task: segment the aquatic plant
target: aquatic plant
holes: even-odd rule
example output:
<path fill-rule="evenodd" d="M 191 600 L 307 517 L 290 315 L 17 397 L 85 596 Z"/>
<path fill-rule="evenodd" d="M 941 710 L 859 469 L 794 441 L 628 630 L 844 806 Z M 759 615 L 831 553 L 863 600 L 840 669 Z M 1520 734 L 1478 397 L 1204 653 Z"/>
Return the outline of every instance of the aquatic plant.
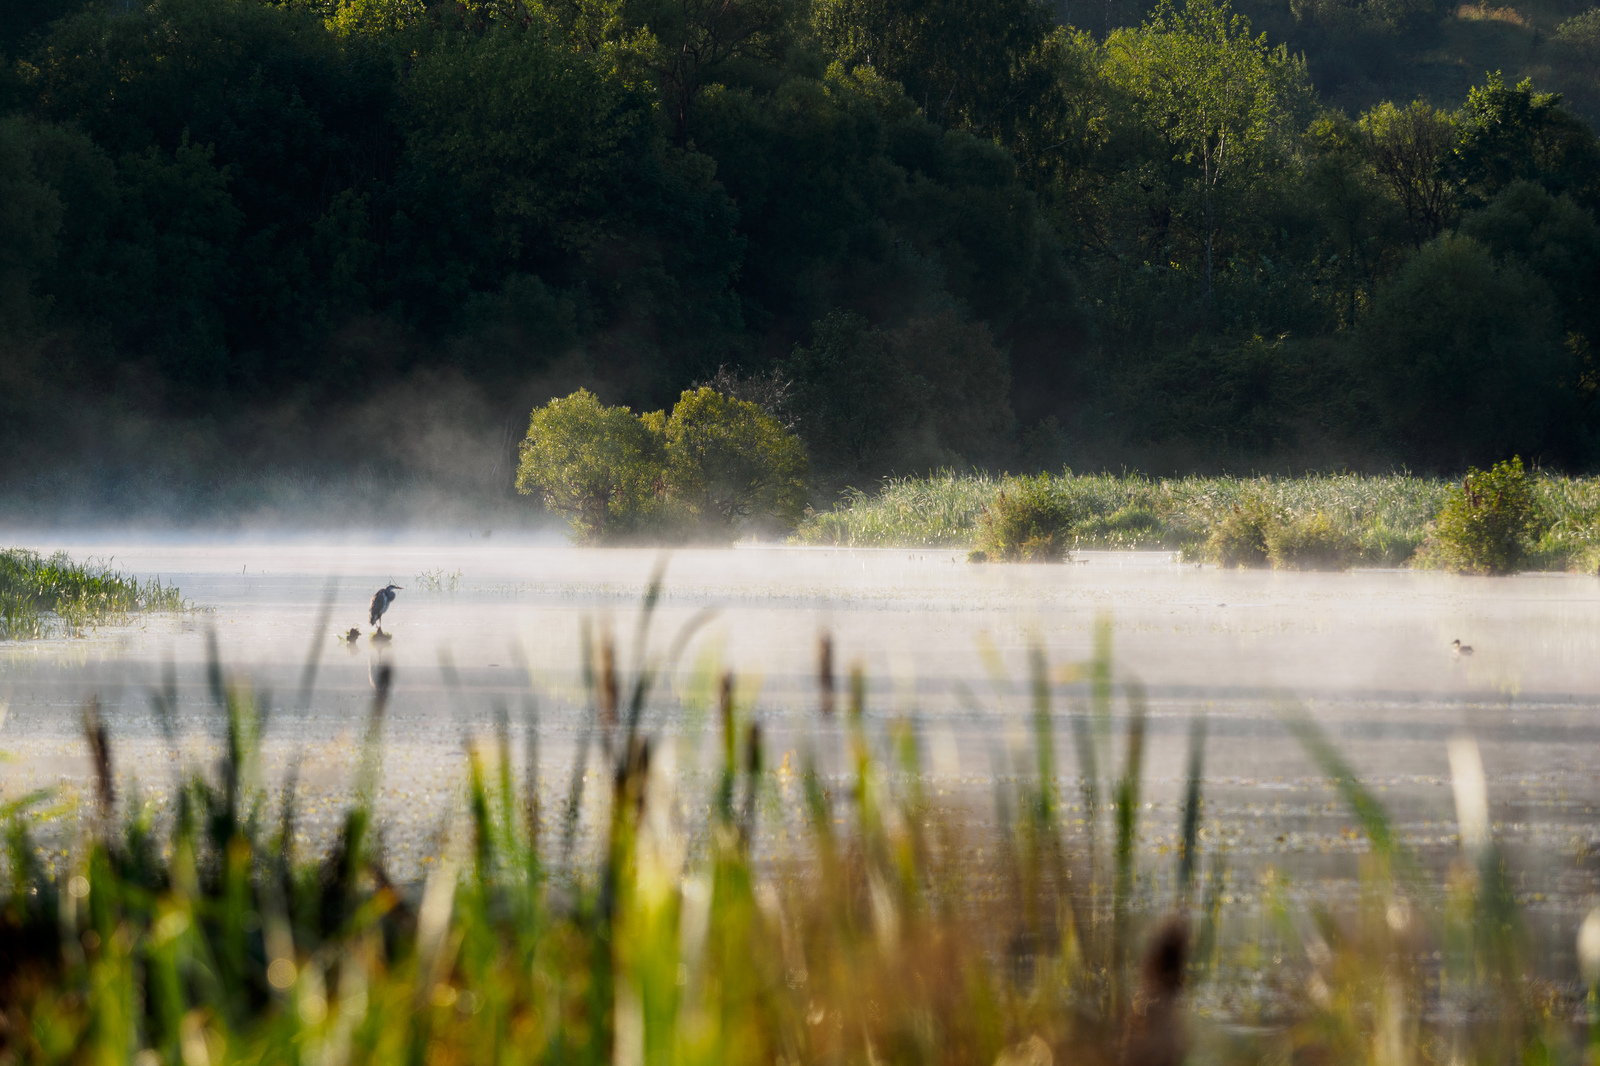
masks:
<path fill-rule="evenodd" d="M 46 558 L 33 551 L 15 548 L 0 550 L 0 640 L 41 638 L 53 632 L 77 633 L 90 626 L 124 621 L 132 614 L 149 611 L 174 611 L 184 609 L 180 591 L 155 577 L 144 581 L 115 572 L 108 566 L 74 562 L 62 551 Z"/>
<path fill-rule="evenodd" d="M 429 592 L 458 592 L 463 574 L 459 568 L 452 571 L 446 571 L 440 567 L 417 573 L 412 580 L 412 584 L 418 591 Z"/>

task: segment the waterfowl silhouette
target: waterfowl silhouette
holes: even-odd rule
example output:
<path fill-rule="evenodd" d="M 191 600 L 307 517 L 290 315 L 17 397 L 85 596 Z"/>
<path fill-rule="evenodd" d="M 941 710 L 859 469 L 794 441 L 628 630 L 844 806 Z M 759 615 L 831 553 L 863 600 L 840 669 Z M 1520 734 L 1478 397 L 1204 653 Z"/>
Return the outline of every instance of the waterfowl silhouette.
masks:
<path fill-rule="evenodd" d="M 395 591 L 403 588 L 392 583 L 374 593 L 370 603 L 369 618 L 369 623 L 377 627 L 379 633 L 382 633 L 380 619 L 395 599 Z"/>
<path fill-rule="evenodd" d="M 1457 658 L 1474 655 L 1474 651 L 1473 647 L 1469 645 L 1465 645 L 1458 639 L 1454 639 L 1451 644 L 1454 653 Z"/>

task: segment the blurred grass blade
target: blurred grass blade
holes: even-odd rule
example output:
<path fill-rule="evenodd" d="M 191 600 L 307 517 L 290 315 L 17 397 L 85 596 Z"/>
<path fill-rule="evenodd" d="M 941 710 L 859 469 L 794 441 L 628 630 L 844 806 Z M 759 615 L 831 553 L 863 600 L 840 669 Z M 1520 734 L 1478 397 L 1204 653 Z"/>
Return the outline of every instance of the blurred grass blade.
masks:
<path fill-rule="evenodd" d="M 1207 720 L 1202 711 L 1191 719 L 1189 731 L 1185 791 L 1182 814 L 1178 871 L 1178 890 L 1180 901 L 1186 905 L 1192 889 L 1199 858 L 1199 834 L 1201 815 L 1203 769 Z"/>
<path fill-rule="evenodd" d="M 1489 816 L 1486 780 L 1479 749 L 1474 739 L 1468 736 L 1458 736 L 1447 742 L 1447 752 L 1462 848 L 1474 862 L 1480 860 L 1489 842 Z"/>
<path fill-rule="evenodd" d="M 1340 754 L 1322 730 L 1302 708 L 1288 707 L 1282 713 L 1282 718 L 1291 735 L 1295 737 L 1312 761 L 1333 784 L 1357 818 L 1374 851 L 1404 879 L 1410 881 L 1420 881 L 1420 872 L 1413 858 L 1400 839 L 1387 812 Z"/>

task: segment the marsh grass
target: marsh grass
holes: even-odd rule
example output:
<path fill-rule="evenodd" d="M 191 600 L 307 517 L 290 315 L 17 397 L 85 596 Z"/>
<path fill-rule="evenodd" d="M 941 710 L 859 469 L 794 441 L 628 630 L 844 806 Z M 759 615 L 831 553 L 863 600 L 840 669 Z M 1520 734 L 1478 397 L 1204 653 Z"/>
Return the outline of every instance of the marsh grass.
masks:
<path fill-rule="evenodd" d="M 1082 475 L 1067 473 L 1036 478 L 1072 518 L 1066 549 L 1130 549 L 1179 551 L 1191 558 L 1207 557 L 1206 543 L 1238 512 L 1264 509 L 1285 525 L 1317 536 L 1340 566 L 1400 566 L 1409 564 L 1425 543 L 1456 482 L 1411 476 L 1313 475 L 1296 478 L 1149 478 L 1138 475 Z M 1004 488 L 1023 479 L 944 473 L 934 477 L 890 479 L 875 494 L 852 492 L 832 510 L 808 516 L 794 535 L 796 542 L 854 547 L 915 546 L 969 548 L 977 546 L 982 514 Z M 1529 544 L 1523 564 L 1538 569 L 1595 571 L 1600 565 L 1600 480 L 1535 473 L 1530 476 L 1538 534 Z M 1264 542 L 1258 563 L 1268 563 Z"/>
<path fill-rule="evenodd" d="M 710 789 L 692 791 L 671 772 L 671 743 L 652 729 L 656 679 L 671 676 L 686 633 L 664 655 L 648 653 L 649 595 L 628 673 L 607 635 L 584 638 L 588 710 L 564 804 L 542 807 L 535 707 L 526 705 L 520 759 L 504 709 L 487 743 L 468 745 L 461 806 L 420 894 L 389 881 L 373 815 L 392 671 L 379 668 L 351 805 L 335 845 L 322 857 L 296 853 L 296 783 L 292 773 L 274 807 L 259 777 L 266 704 L 227 678 L 212 646 L 210 697 L 225 738 L 219 767 L 183 766 L 171 829 L 159 830 L 137 794 L 117 795 L 112 739 L 91 703 L 83 719 L 97 789 L 84 841 L 62 876 L 47 876 L 30 839 L 29 817 L 51 798 L 41 791 L 5 806 L 7 871 L 0 892 L 0 1061 L 11 1063 L 664 1063 L 1073 1063 L 1175 1066 L 1196 1049 L 1215 1062 L 1575 1061 L 1583 1038 L 1566 1005 L 1531 990 L 1511 877 L 1481 815 L 1445 885 L 1431 884 L 1381 805 L 1308 718 L 1290 713 L 1285 721 L 1351 809 L 1368 841 L 1360 901 L 1351 912 L 1298 911 L 1269 884 L 1256 944 L 1221 937 L 1224 856 L 1205 846 L 1203 719 L 1192 723 L 1177 855 L 1142 843 L 1145 701 L 1138 684 L 1115 684 L 1109 623 L 1098 624 L 1092 660 L 1053 671 L 1042 649 L 1032 651 L 1027 687 L 1032 746 L 997 768 L 994 817 L 968 827 L 930 795 L 915 725 L 904 717 L 873 727 L 861 669 L 837 679 L 831 643 L 819 647 L 816 731 L 795 765 L 769 769 L 761 728 L 730 674 L 701 670 L 693 685 L 712 733 Z M 1209 1026 L 1187 1004 L 1232 955 L 1283 989 L 1286 1007 L 1244 1036 Z M 1055 763 L 1054 677 L 1085 683 L 1084 704 L 1070 715 L 1079 773 L 1068 777 Z M 795 813 L 804 839 L 760 859 L 761 821 Z M 176 691 L 154 694 L 155 717 L 177 753 Z M 1462 809 L 1484 804 L 1481 769 L 1456 775 Z M 573 847 L 587 808 L 594 850 Z M 842 772 L 825 774 L 820 752 L 838 752 Z"/>
<path fill-rule="evenodd" d="M 794 537 L 802 543 L 860 547 L 972 547 L 981 511 L 998 491 L 1001 480 L 984 474 L 964 475 L 946 472 L 927 478 L 887 478 L 876 494 L 851 489 L 833 510 L 807 514 Z"/>
<path fill-rule="evenodd" d="M 416 590 L 426 592 L 456 592 L 460 590 L 462 577 L 462 570 L 445 571 L 442 567 L 420 572 L 413 577 L 412 584 Z"/>
<path fill-rule="evenodd" d="M 151 611 L 178 611 L 185 607 L 179 590 L 154 578 L 144 581 L 115 572 L 108 566 L 74 562 L 62 551 L 47 558 L 26 549 L 0 549 L 0 640 L 33 639 L 57 633 L 77 634 L 94 625 L 123 623 L 134 614 Z"/>
<path fill-rule="evenodd" d="M 1011 479 L 994 496 L 979 516 L 977 545 L 971 557 L 975 561 L 993 559 L 998 561 L 1063 562 L 1067 554 L 1067 542 L 1074 523 L 1070 502 L 1053 491 L 1049 478 L 1035 477 Z"/>

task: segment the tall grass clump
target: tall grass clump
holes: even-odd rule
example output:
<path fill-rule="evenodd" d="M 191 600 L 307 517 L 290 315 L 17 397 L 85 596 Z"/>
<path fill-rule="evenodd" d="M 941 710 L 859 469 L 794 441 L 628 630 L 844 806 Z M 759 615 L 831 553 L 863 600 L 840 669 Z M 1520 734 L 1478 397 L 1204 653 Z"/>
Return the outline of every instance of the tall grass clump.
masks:
<path fill-rule="evenodd" d="M 1338 571 L 1347 569 L 1359 555 L 1360 546 L 1355 536 L 1323 512 L 1303 516 L 1290 516 L 1273 523 L 1266 530 L 1267 559 L 1275 569 Z"/>
<path fill-rule="evenodd" d="M 1241 567 L 1264 566 L 1268 561 L 1268 531 L 1277 520 L 1272 508 L 1263 498 L 1249 498 L 1236 503 L 1212 525 L 1210 534 L 1205 543 L 1204 554 L 1209 560 L 1225 567 Z"/>
<path fill-rule="evenodd" d="M 1349 567 L 1361 550 L 1357 538 L 1323 511 L 1297 515 L 1276 509 L 1263 496 L 1242 500 L 1213 524 L 1210 535 L 1199 554 L 1224 567 L 1257 567 L 1269 565 L 1276 569 L 1307 570 L 1342 570 Z"/>
<path fill-rule="evenodd" d="M 833 510 L 808 513 L 794 538 L 801 543 L 842 547 L 970 547 L 981 512 L 998 487 L 998 480 L 984 474 L 963 475 L 946 471 L 925 478 L 909 477 L 886 479 L 875 494 L 851 489 Z"/>
<path fill-rule="evenodd" d="M 141 612 L 182 610 L 184 604 L 179 590 L 154 578 L 144 581 L 117 573 L 108 566 L 75 563 L 61 551 L 47 558 L 34 551 L 16 548 L 0 550 L 0 640 L 40 638 L 60 630 L 71 634 L 93 625 L 125 621 L 129 615 Z"/>
<path fill-rule="evenodd" d="M 1506 574 L 1516 571 L 1527 557 L 1539 530 L 1536 501 L 1530 478 L 1519 457 L 1497 463 L 1489 471 L 1470 470 L 1458 488 L 1453 490 L 1437 517 L 1425 557 L 1427 564 L 1446 569 L 1492 574 Z"/>
<path fill-rule="evenodd" d="M 1072 502 L 1056 492 L 1051 478 L 1039 477 L 1007 479 L 980 514 L 975 548 L 970 556 L 973 561 L 1061 562 L 1066 558 L 1073 521 Z"/>
<path fill-rule="evenodd" d="M 294 774 L 270 796 L 259 758 L 267 705 L 227 677 L 212 646 L 210 698 L 224 741 L 218 767 L 182 766 L 170 825 L 132 790 L 118 792 L 113 736 L 91 702 L 82 723 L 96 785 L 82 840 L 59 876 L 46 874 L 31 840 L 29 816 L 52 798 L 43 791 L 8 801 L 0 898 L 0 1061 L 11 1063 L 688 1064 L 1077 1062 L 1172 1066 L 1184 1061 L 1392 1063 L 1451 1061 L 1577 1061 L 1584 1036 L 1571 1009 L 1531 987 L 1512 874 L 1492 835 L 1476 748 L 1463 737 L 1449 744 L 1462 852 L 1443 885 L 1432 883 L 1381 805 L 1310 719 L 1291 713 L 1286 724 L 1353 812 L 1368 844 L 1355 905 L 1300 913 L 1271 887 L 1244 943 L 1224 938 L 1224 855 L 1205 844 L 1205 720 L 1191 724 L 1175 856 L 1144 839 L 1146 703 L 1137 683 L 1115 683 L 1109 623 L 1097 625 L 1092 660 L 1072 667 L 1084 705 L 1069 715 L 1077 773 L 1057 767 L 1053 670 L 1037 647 L 1029 665 L 1031 745 L 997 756 L 995 816 L 983 824 L 941 805 L 922 772 L 920 737 L 908 718 L 874 725 L 860 668 L 837 679 L 831 642 L 818 649 L 819 711 L 811 741 L 773 769 L 759 720 L 730 673 L 700 672 L 713 741 L 704 792 L 671 768 L 685 742 L 661 734 L 653 713 L 656 679 L 671 675 L 685 634 L 665 656 L 648 653 L 649 594 L 630 673 L 608 637 L 583 642 L 588 705 L 572 770 L 554 803 L 540 778 L 537 716 L 528 704 L 519 754 L 505 710 L 487 741 L 467 746 L 460 805 L 419 892 L 388 878 L 374 808 L 393 671 L 377 668 L 352 803 L 328 852 L 305 856 L 295 845 L 300 803 Z M 1288 993 L 1285 1005 L 1244 1034 L 1216 1029 L 1189 1006 L 1233 961 Z M 177 692 L 154 694 L 155 715 L 178 760 Z"/>

